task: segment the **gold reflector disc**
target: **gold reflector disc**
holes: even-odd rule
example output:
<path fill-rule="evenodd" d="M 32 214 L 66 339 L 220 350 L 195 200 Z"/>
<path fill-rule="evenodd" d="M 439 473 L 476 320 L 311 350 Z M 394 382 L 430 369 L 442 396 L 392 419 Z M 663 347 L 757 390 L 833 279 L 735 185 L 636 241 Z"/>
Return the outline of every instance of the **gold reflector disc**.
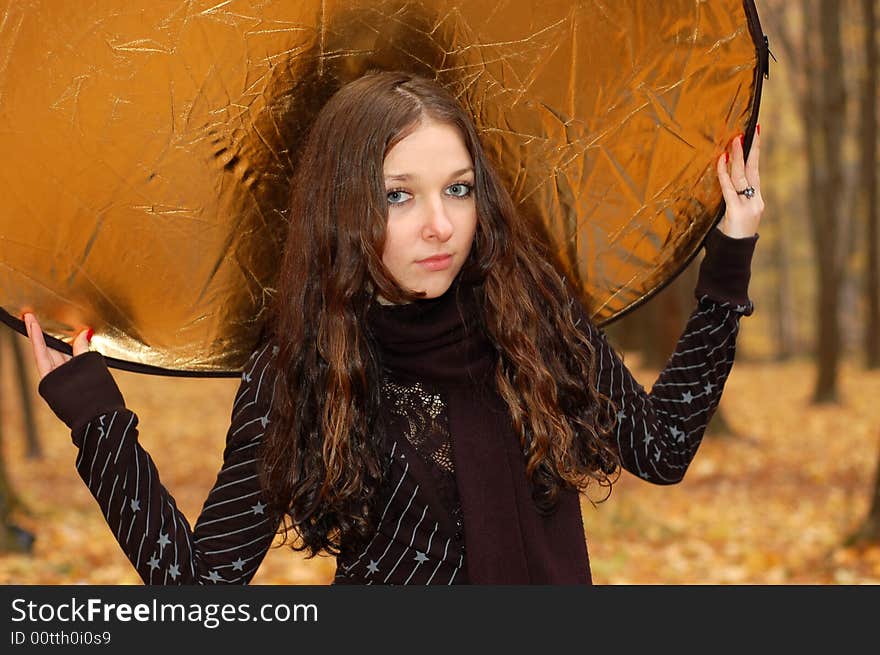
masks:
<path fill-rule="evenodd" d="M 93 344 L 115 367 L 175 375 L 232 375 L 241 368 L 260 334 L 287 226 L 285 202 L 299 142 L 321 104 L 335 89 L 372 68 L 411 70 L 440 80 L 473 112 L 488 150 L 500 167 L 524 213 L 541 226 L 567 276 L 586 292 L 595 322 L 604 325 L 644 301 L 673 278 L 696 253 L 722 207 L 713 164 L 734 135 L 754 128 L 767 53 L 753 3 L 738 0 L 421 2 L 213 0 L 102 0 L 78 2 L 0 0 L 0 302 L 4 321 L 22 333 L 21 311 L 34 311 L 54 347 L 71 352 L 64 340 L 86 325 L 95 328 Z"/>

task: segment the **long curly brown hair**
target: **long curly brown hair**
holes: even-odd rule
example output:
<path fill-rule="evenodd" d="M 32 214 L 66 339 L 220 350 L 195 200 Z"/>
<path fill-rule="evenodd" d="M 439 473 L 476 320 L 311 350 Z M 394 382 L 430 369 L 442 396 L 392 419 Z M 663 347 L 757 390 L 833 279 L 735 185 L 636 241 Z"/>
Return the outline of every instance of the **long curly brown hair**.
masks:
<path fill-rule="evenodd" d="M 415 301 L 420 295 L 399 287 L 382 262 L 387 206 L 382 163 L 388 151 L 426 118 L 458 128 L 474 162 L 478 224 L 471 252 L 460 274 L 477 281 L 486 311 L 481 320 L 499 356 L 495 378 L 521 441 L 538 509 L 551 511 L 564 484 L 584 491 L 591 480 L 609 488 L 620 462 L 605 438 L 613 427 L 615 409 L 609 398 L 597 391 L 594 350 L 584 330 L 576 327 L 571 307 L 572 293 L 525 222 L 485 154 L 472 119 L 441 85 L 409 73 L 388 72 L 367 74 L 339 90 L 320 111 L 305 144 L 292 184 L 288 236 L 269 322 L 279 378 L 272 406 L 273 417 L 262 441 L 260 473 L 269 508 L 282 524 L 286 543 L 291 529 L 299 537 L 290 547 L 313 556 L 323 551 L 335 555 L 345 546 L 364 542 L 375 529 L 374 505 L 387 463 L 379 446 L 380 368 L 364 324 L 367 310 L 378 294 L 395 303 Z"/>

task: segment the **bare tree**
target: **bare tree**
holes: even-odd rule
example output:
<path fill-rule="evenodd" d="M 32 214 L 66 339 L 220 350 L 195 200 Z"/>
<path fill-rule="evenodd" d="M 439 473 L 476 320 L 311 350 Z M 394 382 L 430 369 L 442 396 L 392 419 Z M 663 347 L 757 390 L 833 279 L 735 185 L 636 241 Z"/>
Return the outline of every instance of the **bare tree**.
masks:
<path fill-rule="evenodd" d="M 8 475 L 5 460 L 5 451 L 3 447 L 5 427 L 4 422 L 0 420 L 0 552 L 29 552 L 33 546 L 34 536 L 14 523 L 13 516 L 18 511 L 29 511 L 16 492 Z M 31 385 L 21 349 L 21 337 L 10 330 L 3 328 L 0 334 L 0 346 L 7 342 L 11 350 L 13 365 L 13 375 L 17 383 L 18 397 L 21 403 L 28 457 L 40 457 L 42 453 L 36 430 L 33 409 Z"/>
<path fill-rule="evenodd" d="M 816 188 L 819 193 L 817 210 L 814 214 L 813 234 L 818 265 L 819 281 L 817 299 L 817 313 L 819 320 L 819 331 L 817 347 L 818 361 L 818 374 L 812 398 L 816 403 L 837 402 L 840 350 L 839 302 L 842 269 L 840 247 L 841 242 L 838 230 L 844 187 L 842 148 L 846 106 L 846 90 L 844 82 L 840 22 L 842 7 L 838 0 L 819 0 L 819 31 L 821 48 L 818 108 L 818 130 L 810 128 L 811 140 L 816 139 L 815 149 L 811 154 L 817 157 Z"/>
<path fill-rule="evenodd" d="M 3 444 L 3 425 L 0 421 L 0 553 L 7 552 L 30 552 L 34 539 L 32 535 L 15 524 L 13 520 L 14 513 L 19 509 L 26 509 L 19 497 L 15 492 L 6 471 Z"/>
<path fill-rule="evenodd" d="M 812 400 L 817 403 L 837 402 L 840 349 L 839 303 L 844 253 L 848 241 L 839 234 L 845 197 L 842 161 L 842 149 L 846 95 L 844 81 L 840 23 L 842 7 L 834 0 L 801 0 L 800 33 L 792 31 L 789 13 L 796 7 L 790 3 L 767 2 L 766 12 L 792 68 L 797 67 L 794 75 L 790 76 L 797 99 L 798 110 L 804 129 L 807 169 L 807 197 L 813 245 L 817 264 L 816 320 L 818 324 L 816 355 L 818 370 Z M 820 38 L 817 46 L 814 35 L 818 32 Z"/>
<path fill-rule="evenodd" d="M 32 390 L 33 389 L 28 367 L 25 361 L 25 357 L 22 351 L 26 346 L 27 342 L 18 335 L 10 330 L 6 330 L 14 368 L 14 376 L 17 382 L 18 396 L 20 400 L 24 425 L 24 435 L 27 446 L 26 454 L 28 458 L 34 459 L 42 457 L 42 448 L 38 436 L 35 421 L 35 416 L 33 407 Z"/>
<path fill-rule="evenodd" d="M 862 0 L 862 17 L 864 29 L 865 73 L 860 96 L 861 122 L 861 136 L 860 169 L 862 176 L 861 185 L 866 223 L 867 267 L 864 289 L 867 314 L 865 322 L 865 340 L 864 344 L 866 368 L 870 370 L 880 368 L 880 258 L 877 253 L 880 248 L 880 236 L 878 232 L 878 193 L 877 180 L 878 162 L 877 145 L 878 133 L 877 110 L 878 74 L 877 17 L 875 0 Z"/>
<path fill-rule="evenodd" d="M 756 261 L 760 272 L 774 280 L 770 311 L 773 315 L 775 344 L 774 359 L 779 362 L 788 361 L 798 349 L 792 265 L 792 241 L 789 231 L 789 223 L 796 223 L 787 216 L 788 212 L 779 210 L 787 200 L 783 200 L 784 194 L 775 183 L 765 186 L 762 190 L 762 194 L 772 219 L 761 226 L 763 248 L 769 249 L 770 256 Z M 771 138 L 762 143 L 762 166 L 773 167 L 779 147 L 777 139 Z M 781 120 L 780 113 L 765 104 L 762 110 L 763 116 L 762 123 L 780 124 Z"/>
<path fill-rule="evenodd" d="M 878 456 L 873 485 L 869 511 L 865 520 L 856 532 L 847 539 L 846 544 L 850 545 L 866 543 L 880 543 L 880 456 Z"/>
<path fill-rule="evenodd" d="M 877 79 L 878 49 L 876 40 L 877 20 L 875 0 L 862 0 L 862 7 L 865 42 L 865 73 L 861 96 L 861 158 L 862 185 L 866 215 L 868 250 L 868 263 L 865 289 L 868 313 L 865 324 L 866 330 L 865 348 L 867 369 L 880 368 L 880 308 L 877 303 L 880 298 L 880 284 L 878 278 L 878 244 L 877 145 L 878 132 L 876 95 L 878 90 Z M 880 457 L 878 457 L 868 516 L 855 534 L 850 538 L 849 543 L 869 542 L 880 543 Z"/>

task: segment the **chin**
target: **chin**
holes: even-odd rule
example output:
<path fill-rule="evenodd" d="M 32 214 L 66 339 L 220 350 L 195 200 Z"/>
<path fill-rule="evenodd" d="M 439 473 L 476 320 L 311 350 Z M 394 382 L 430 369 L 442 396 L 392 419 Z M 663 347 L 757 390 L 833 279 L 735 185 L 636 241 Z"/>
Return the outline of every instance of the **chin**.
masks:
<path fill-rule="evenodd" d="M 426 285 L 422 285 L 421 288 L 425 290 L 425 294 L 424 299 L 433 299 L 442 296 L 451 287 L 452 279 L 441 281 L 433 281 L 433 283 Z"/>

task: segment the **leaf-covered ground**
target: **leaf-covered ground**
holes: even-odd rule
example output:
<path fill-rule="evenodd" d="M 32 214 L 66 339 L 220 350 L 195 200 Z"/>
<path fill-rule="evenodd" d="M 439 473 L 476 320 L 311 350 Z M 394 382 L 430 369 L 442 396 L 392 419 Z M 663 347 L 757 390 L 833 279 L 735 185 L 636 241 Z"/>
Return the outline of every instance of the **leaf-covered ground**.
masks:
<path fill-rule="evenodd" d="M 722 410 L 737 434 L 731 437 L 707 436 L 683 483 L 670 487 L 653 486 L 624 473 L 608 500 L 595 506 L 584 499 L 583 514 L 595 582 L 610 584 L 789 584 L 880 583 L 880 547 L 853 549 L 841 545 L 866 514 L 880 443 L 880 372 L 866 373 L 854 365 L 844 364 L 841 377 L 842 405 L 814 407 L 808 404 L 815 369 L 806 361 L 781 365 L 736 361 L 722 400 Z M 137 584 L 141 583 L 108 529 L 97 506 L 73 467 L 76 453 L 66 430 L 37 396 L 37 422 L 46 455 L 40 460 L 25 459 L 20 408 L 6 365 L 2 380 L 4 453 L 9 475 L 27 511 L 16 512 L 16 523 L 36 535 L 32 554 L 0 554 L 0 584 Z M 217 473 L 237 380 L 161 378 L 114 371 L 127 402 L 139 414 L 141 443 L 148 449 L 183 512 L 193 522 Z M 324 584 L 331 581 L 335 564 L 330 556 L 308 560 L 286 548 L 271 549 L 253 582 L 259 584 Z M 626 358 L 638 379 L 649 389 L 654 375 L 635 367 L 635 358 Z"/>

